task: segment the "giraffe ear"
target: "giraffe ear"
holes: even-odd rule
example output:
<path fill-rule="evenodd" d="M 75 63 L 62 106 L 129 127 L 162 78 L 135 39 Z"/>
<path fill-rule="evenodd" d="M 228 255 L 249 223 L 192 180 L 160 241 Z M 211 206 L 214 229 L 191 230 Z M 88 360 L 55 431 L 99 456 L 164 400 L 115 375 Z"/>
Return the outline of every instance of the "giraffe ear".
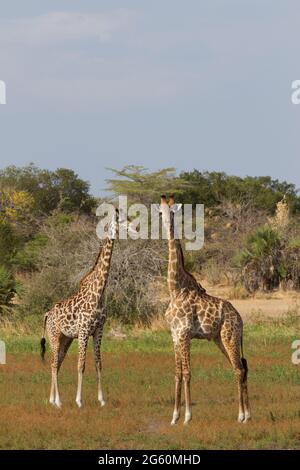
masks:
<path fill-rule="evenodd" d="M 182 205 L 180 202 L 179 204 L 175 203 L 176 204 L 173 204 L 170 208 L 171 211 L 175 213 L 180 211 L 182 209 Z"/>

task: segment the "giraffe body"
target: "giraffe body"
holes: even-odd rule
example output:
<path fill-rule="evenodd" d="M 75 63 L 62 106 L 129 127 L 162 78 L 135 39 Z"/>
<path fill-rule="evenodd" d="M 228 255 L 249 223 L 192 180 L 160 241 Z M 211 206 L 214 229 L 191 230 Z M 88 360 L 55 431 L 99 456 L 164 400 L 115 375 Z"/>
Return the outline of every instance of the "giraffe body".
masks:
<path fill-rule="evenodd" d="M 61 406 L 57 381 L 58 371 L 73 340 L 77 337 L 79 346 L 78 367 L 78 383 L 76 399 L 77 406 L 82 407 L 82 381 L 85 365 L 87 347 L 89 336 L 93 337 L 95 361 L 98 383 L 98 399 L 102 407 L 105 403 L 103 396 L 101 380 L 101 342 L 106 316 L 104 301 L 104 293 L 108 277 L 115 236 L 118 225 L 118 215 L 117 211 L 110 225 L 109 235 L 101 248 L 93 269 L 81 280 L 79 290 L 75 295 L 56 304 L 45 316 L 44 324 L 49 340 L 52 352 L 52 360 L 51 364 L 52 376 L 50 395 L 50 403 L 59 407 Z M 43 358 L 45 350 L 45 338 L 41 342 Z"/>
<path fill-rule="evenodd" d="M 175 358 L 175 405 L 171 424 L 175 424 L 178 420 L 180 415 L 182 381 L 184 385 L 185 401 L 185 423 L 189 422 L 192 416 L 190 386 L 191 377 L 190 356 L 190 341 L 195 338 L 213 340 L 232 365 L 238 385 L 239 413 L 238 422 L 247 422 L 250 418 L 250 413 L 247 384 L 247 375 L 248 369 L 246 360 L 243 356 L 242 347 L 243 323 L 240 315 L 230 302 L 210 295 L 206 291 L 184 267 L 184 259 L 180 241 L 174 238 L 174 213 L 177 209 L 172 197 L 168 205 L 163 195 L 160 206 L 160 210 L 165 227 L 169 236 L 168 284 L 170 296 L 170 302 L 165 315 L 170 328 L 174 344 Z"/>

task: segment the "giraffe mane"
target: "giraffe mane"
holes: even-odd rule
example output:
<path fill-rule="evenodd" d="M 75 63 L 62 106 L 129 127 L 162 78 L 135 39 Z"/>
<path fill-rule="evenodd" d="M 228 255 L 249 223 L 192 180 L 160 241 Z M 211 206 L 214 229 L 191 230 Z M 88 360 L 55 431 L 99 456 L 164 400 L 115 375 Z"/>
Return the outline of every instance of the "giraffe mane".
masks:
<path fill-rule="evenodd" d="M 96 259 L 92 268 L 81 278 L 79 283 L 81 288 L 82 284 L 83 285 L 86 279 L 94 270 L 97 264 L 102 253 L 103 247 L 102 245 L 100 249 Z"/>
<path fill-rule="evenodd" d="M 190 272 L 186 270 L 184 263 L 184 257 L 182 247 L 180 243 L 179 242 L 179 247 L 182 264 L 182 267 L 184 272 L 197 287 L 200 288 L 201 292 L 206 292 L 206 289 L 201 286 L 201 285 L 196 279 Z"/>

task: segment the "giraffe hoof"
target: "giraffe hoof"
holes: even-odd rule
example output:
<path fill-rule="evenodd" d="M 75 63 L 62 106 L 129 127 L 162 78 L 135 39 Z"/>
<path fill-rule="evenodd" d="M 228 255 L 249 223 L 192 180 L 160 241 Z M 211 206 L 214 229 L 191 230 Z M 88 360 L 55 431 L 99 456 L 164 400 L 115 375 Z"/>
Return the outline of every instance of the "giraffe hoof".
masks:
<path fill-rule="evenodd" d="M 62 403 L 60 402 L 55 402 L 54 405 L 58 408 L 60 409 L 62 407 Z"/>
<path fill-rule="evenodd" d="M 243 423 L 245 419 L 245 417 L 244 413 L 240 413 L 238 416 L 238 421 L 239 423 Z"/>
<path fill-rule="evenodd" d="M 78 408 L 82 408 L 82 402 L 78 400 L 76 400 L 76 405 L 77 403 Z"/>
<path fill-rule="evenodd" d="M 243 423 L 244 424 L 251 420 L 251 416 L 249 412 L 248 414 L 246 411 L 245 416 Z"/>
<path fill-rule="evenodd" d="M 192 418 L 191 414 L 190 416 L 185 417 L 184 424 L 184 425 L 188 425 Z"/>
<path fill-rule="evenodd" d="M 172 420 L 170 424 L 173 426 L 176 424 L 177 424 L 178 421 L 180 416 L 179 414 L 175 412 L 173 415 Z"/>
<path fill-rule="evenodd" d="M 106 402 L 103 400 L 99 400 L 101 407 L 105 406 Z"/>

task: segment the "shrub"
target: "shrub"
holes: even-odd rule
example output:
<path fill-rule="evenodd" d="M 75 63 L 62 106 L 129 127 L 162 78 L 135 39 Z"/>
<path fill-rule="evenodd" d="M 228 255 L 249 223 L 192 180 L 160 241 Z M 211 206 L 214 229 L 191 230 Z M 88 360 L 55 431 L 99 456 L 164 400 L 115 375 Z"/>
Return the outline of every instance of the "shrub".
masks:
<path fill-rule="evenodd" d="M 11 302 L 16 292 L 17 285 L 15 280 L 10 272 L 2 265 L 0 265 L 0 312 L 1 314 L 5 313 L 9 310 L 11 306 Z"/>
<path fill-rule="evenodd" d="M 258 289 L 265 290 L 271 290 L 279 286 L 280 280 L 280 270 L 282 254 L 282 242 L 280 237 L 277 232 L 267 225 L 259 228 L 246 239 L 246 247 L 237 255 L 236 260 L 242 269 L 242 279 L 245 286 L 248 291 L 253 292 Z"/>
<path fill-rule="evenodd" d="M 7 267 L 11 265 L 12 260 L 15 253 L 19 244 L 19 241 L 11 225 L 7 223 L 0 223 L 0 256 L 1 264 Z"/>
<path fill-rule="evenodd" d="M 245 299 L 249 297 L 249 293 L 243 285 L 239 283 L 238 283 L 235 285 L 230 289 L 228 297 L 231 299 L 241 300 Z"/>
<path fill-rule="evenodd" d="M 94 263 L 100 248 L 101 244 L 95 233 L 95 226 L 90 218 L 71 219 L 63 220 L 56 216 L 50 218 L 42 231 L 47 238 L 47 244 L 38 252 L 36 264 L 38 271 L 33 275 L 30 283 L 22 296 L 18 309 L 23 315 L 36 314 L 40 315 L 52 307 L 54 303 L 76 292 L 80 280 Z M 166 306 L 157 295 L 157 282 L 166 266 L 167 248 L 160 242 L 151 242 L 140 240 L 134 241 L 128 240 L 115 243 L 106 292 L 106 306 L 110 317 L 117 318 L 123 323 L 131 323 L 135 322 L 150 323 L 152 316 L 162 311 Z"/>
<path fill-rule="evenodd" d="M 28 241 L 16 254 L 13 259 L 13 263 L 18 270 L 27 271 L 33 271 L 38 269 L 38 265 L 41 249 L 46 246 L 47 240 L 47 236 L 42 233 L 38 233 L 33 239 Z"/>
<path fill-rule="evenodd" d="M 287 247 L 283 250 L 282 259 L 281 270 L 280 274 L 282 279 L 282 287 L 292 289 L 300 289 L 300 239 L 293 239 L 288 243 Z"/>

